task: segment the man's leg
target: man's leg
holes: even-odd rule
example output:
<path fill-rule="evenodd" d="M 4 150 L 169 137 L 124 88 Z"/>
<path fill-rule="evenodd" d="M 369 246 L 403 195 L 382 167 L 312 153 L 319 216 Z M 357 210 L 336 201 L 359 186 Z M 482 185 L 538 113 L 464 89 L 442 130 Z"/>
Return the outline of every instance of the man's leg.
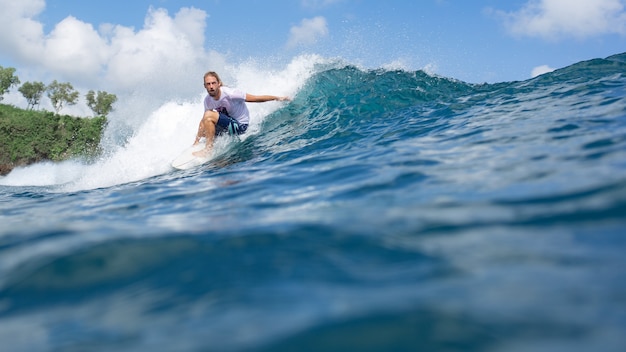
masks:
<path fill-rule="evenodd" d="M 193 153 L 194 155 L 201 156 L 205 156 L 211 150 L 215 136 L 215 131 L 217 122 L 219 118 L 219 114 L 215 111 L 209 110 L 204 113 L 202 120 L 201 119 L 199 126 L 198 131 L 194 145 L 199 143 L 199 141 L 203 136 L 205 139 L 205 150 Z"/>
<path fill-rule="evenodd" d="M 200 139 L 204 136 L 205 132 L 204 122 L 202 119 L 199 124 L 197 135 L 193 144 L 196 145 L 199 143 Z"/>

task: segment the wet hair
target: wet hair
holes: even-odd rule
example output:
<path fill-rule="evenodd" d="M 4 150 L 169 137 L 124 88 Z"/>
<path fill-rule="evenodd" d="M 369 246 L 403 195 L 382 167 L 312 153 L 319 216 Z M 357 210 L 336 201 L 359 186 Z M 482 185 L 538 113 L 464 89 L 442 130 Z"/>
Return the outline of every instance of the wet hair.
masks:
<path fill-rule="evenodd" d="M 207 76 L 211 76 L 216 78 L 219 84 L 222 85 L 222 82 L 219 76 L 216 72 L 212 71 L 209 71 L 204 74 L 204 78 L 205 80 Z"/>

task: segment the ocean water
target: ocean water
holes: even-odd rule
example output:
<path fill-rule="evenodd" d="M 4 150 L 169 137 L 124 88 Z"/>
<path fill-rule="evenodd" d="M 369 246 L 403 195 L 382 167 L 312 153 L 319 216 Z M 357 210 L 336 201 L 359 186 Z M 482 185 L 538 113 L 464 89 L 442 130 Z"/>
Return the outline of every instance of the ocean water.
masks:
<path fill-rule="evenodd" d="M 173 171 L 168 163 L 192 142 L 201 112 L 201 95 L 184 102 L 165 102 L 129 128 L 117 120 L 111 121 L 103 143 L 105 153 L 97 160 L 34 165 L 17 169 L 0 181 L 0 351 L 612 351 L 626 351 L 626 105 L 626 54 L 582 62 L 526 81 L 476 85 L 420 72 L 384 69 L 370 70 L 316 57 L 297 58 L 284 72 L 268 73 L 260 94 L 283 90 L 294 97 L 290 103 L 251 104 L 253 126 L 242 139 L 219 138 L 212 162 L 188 171 Z M 238 86 L 247 84 L 243 69 L 238 80 Z"/>

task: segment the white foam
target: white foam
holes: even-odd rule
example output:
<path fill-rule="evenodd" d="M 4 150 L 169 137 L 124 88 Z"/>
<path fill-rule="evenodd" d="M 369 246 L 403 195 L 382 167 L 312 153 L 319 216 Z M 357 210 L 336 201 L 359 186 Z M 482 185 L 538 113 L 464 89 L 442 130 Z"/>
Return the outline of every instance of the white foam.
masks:
<path fill-rule="evenodd" d="M 17 167 L 7 176 L 0 178 L 0 184 L 8 186 L 46 186 L 64 184 L 70 182 L 80 175 L 85 165 L 78 161 L 71 160 L 58 163 L 44 162 L 22 167 Z"/>

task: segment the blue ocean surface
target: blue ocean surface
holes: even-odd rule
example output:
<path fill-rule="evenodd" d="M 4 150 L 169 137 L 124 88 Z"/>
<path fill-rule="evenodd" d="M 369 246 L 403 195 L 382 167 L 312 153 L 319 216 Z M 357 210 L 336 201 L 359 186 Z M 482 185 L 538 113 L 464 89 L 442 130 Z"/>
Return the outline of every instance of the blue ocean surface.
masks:
<path fill-rule="evenodd" d="M 34 165 L 17 169 L 0 180 L 0 351 L 626 351 L 626 53 L 607 58 L 584 61 L 526 81 L 491 84 L 470 84 L 417 71 L 361 68 L 348 64 L 308 58 L 308 70 L 284 78 L 296 83 L 290 103 L 269 103 L 252 106 L 254 125 L 240 141 L 220 136 L 210 163 L 187 171 L 175 171 L 168 163 L 192 142 L 202 112 L 201 101 L 165 103 L 128 132 L 113 120 L 106 133 L 104 154 L 97 160 Z"/>

